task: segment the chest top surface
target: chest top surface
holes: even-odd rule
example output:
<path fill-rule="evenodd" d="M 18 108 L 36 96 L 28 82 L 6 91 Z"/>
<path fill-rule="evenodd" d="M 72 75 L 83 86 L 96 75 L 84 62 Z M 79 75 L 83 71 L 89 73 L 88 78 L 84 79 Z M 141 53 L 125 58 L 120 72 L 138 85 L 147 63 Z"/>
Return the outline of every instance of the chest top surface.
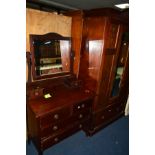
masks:
<path fill-rule="evenodd" d="M 41 96 L 34 99 L 28 99 L 27 105 L 35 114 L 38 117 L 48 113 L 66 106 L 70 106 L 77 103 L 82 102 L 89 100 L 92 100 L 94 96 L 94 94 L 88 90 L 87 90 L 83 88 L 78 88 L 74 89 L 68 88 L 63 85 L 59 86 L 57 86 L 51 89 L 45 89 L 44 94 L 48 94 L 47 93 L 51 94 L 51 97 L 46 99 L 45 97 L 44 99 L 44 95 Z"/>

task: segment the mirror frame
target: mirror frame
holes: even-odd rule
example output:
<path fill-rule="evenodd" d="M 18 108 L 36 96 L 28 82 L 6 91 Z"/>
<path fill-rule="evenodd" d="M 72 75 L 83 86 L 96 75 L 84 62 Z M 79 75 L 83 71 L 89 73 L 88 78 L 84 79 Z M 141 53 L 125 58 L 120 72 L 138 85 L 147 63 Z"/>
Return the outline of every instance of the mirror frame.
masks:
<path fill-rule="evenodd" d="M 51 78 L 55 77 L 64 76 L 68 75 L 73 74 L 73 63 L 72 58 L 73 60 L 72 56 L 73 56 L 71 48 L 71 37 L 66 37 L 59 35 L 61 34 L 53 33 L 46 33 L 48 34 L 38 35 L 34 34 L 30 34 L 30 51 L 32 56 L 31 58 L 32 66 L 31 64 L 32 70 L 32 75 L 33 81 L 43 79 Z M 35 67 L 35 56 L 34 41 L 38 41 L 36 40 L 41 41 L 42 41 L 46 42 L 44 41 L 55 40 L 65 40 L 63 41 L 68 40 L 69 42 L 70 49 L 69 52 L 70 68 L 71 69 L 67 72 L 62 72 L 46 75 L 39 76 L 36 74 Z"/>

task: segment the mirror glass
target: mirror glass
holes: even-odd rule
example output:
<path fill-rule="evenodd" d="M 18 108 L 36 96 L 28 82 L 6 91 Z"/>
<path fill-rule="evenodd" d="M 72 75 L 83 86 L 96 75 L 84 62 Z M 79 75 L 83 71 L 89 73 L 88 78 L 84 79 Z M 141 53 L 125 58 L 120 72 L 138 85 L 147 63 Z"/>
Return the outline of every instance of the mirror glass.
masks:
<path fill-rule="evenodd" d="M 112 89 L 111 96 L 112 97 L 119 95 L 120 90 L 121 86 L 121 83 L 123 78 L 123 74 L 125 66 L 125 64 L 128 52 L 129 42 L 129 33 L 127 32 L 125 32 L 122 37 L 122 41 L 119 55 L 116 69 L 115 74 L 115 76 Z"/>
<path fill-rule="evenodd" d="M 35 51 L 34 49 L 35 55 L 35 67 L 36 75 L 39 76 L 53 74 L 63 72 L 69 71 L 68 64 L 67 60 L 64 66 L 64 64 L 62 56 L 63 56 L 63 42 L 65 41 L 57 40 L 48 40 L 50 41 L 40 42 L 36 42 L 35 47 Z M 67 47 L 69 44 L 67 45 L 67 41 L 66 42 Z"/>
<path fill-rule="evenodd" d="M 121 81 L 123 73 L 124 67 L 119 67 L 118 65 L 116 72 L 114 81 L 113 86 L 112 92 L 111 96 L 114 97 L 112 96 L 117 96 L 119 93 L 120 87 L 121 85 Z"/>
<path fill-rule="evenodd" d="M 51 34 L 46 34 L 48 35 L 32 35 L 31 40 L 31 44 L 32 44 L 31 48 L 32 54 L 32 68 L 33 78 L 36 79 L 52 77 L 55 75 L 61 74 L 65 74 L 70 72 L 70 40 L 60 36 L 56 37 Z"/>

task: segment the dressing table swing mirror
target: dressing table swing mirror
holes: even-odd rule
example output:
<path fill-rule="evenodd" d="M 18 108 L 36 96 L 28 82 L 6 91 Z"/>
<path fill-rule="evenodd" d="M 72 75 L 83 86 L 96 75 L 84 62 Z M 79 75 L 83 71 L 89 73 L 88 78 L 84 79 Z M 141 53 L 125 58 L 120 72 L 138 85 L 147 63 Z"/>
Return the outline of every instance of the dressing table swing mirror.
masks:
<path fill-rule="evenodd" d="M 32 73 L 34 80 L 42 79 L 59 76 L 60 75 L 66 75 L 72 72 L 71 59 L 71 41 L 69 37 L 64 37 L 58 34 L 54 33 L 47 33 L 49 34 L 41 35 L 30 35 L 30 49 L 32 52 Z"/>
<path fill-rule="evenodd" d="M 81 84 L 75 77 L 76 77 L 73 73 L 73 61 L 74 55 L 71 49 L 71 37 L 64 37 L 56 33 L 48 33 L 43 35 L 30 35 L 30 51 L 32 52 L 27 52 L 28 73 L 27 90 L 27 104 L 26 108 L 27 112 L 27 124 L 28 142 L 32 141 L 36 147 L 39 155 L 42 155 L 44 150 L 59 142 L 65 138 L 82 129 L 85 130 L 90 120 L 92 103 L 93 102 L 94 94 L 84 88 Z"/>

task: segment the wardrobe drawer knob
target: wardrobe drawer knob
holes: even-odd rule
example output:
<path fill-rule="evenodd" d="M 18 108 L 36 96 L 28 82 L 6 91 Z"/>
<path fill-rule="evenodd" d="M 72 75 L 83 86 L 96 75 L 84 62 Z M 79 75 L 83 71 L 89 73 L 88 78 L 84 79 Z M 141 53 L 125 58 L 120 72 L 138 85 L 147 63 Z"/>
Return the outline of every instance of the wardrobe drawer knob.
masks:
<path fill-rule="evenodd" d="M 79 128 L 82 128 L 82 124 L 81 125 L 80 123 Z"/>
<path fill-rule="evenodd" d="M 79 116 L 80 119 L 84 117 L 83 116 L 81 113 Z"/>
<path fill-rule="evenodd" d="M 54 131 L 58 129 L 58 126 L 53 126 L 53 129 Z"/>
<path fill-rule="evenodd" d="M 83 104 L 80 106 L 83 108 L 86 106 Z"/>
<path fill-rule="evenodd" d="M 102 121 L 105 117 L 103 116 L 101 117 Z"/>
<path fill-rule="evenodd" d="M 57 115 L 56 113 L 54 116 L 54 119 L 58 119 L 59 117 L 58 113 Z"/>
<path fill-rule="evenodd" d="M 55 139 L 54 137 L 54 141 L 57 142 L 58 140 L 57 136 Z"/>

